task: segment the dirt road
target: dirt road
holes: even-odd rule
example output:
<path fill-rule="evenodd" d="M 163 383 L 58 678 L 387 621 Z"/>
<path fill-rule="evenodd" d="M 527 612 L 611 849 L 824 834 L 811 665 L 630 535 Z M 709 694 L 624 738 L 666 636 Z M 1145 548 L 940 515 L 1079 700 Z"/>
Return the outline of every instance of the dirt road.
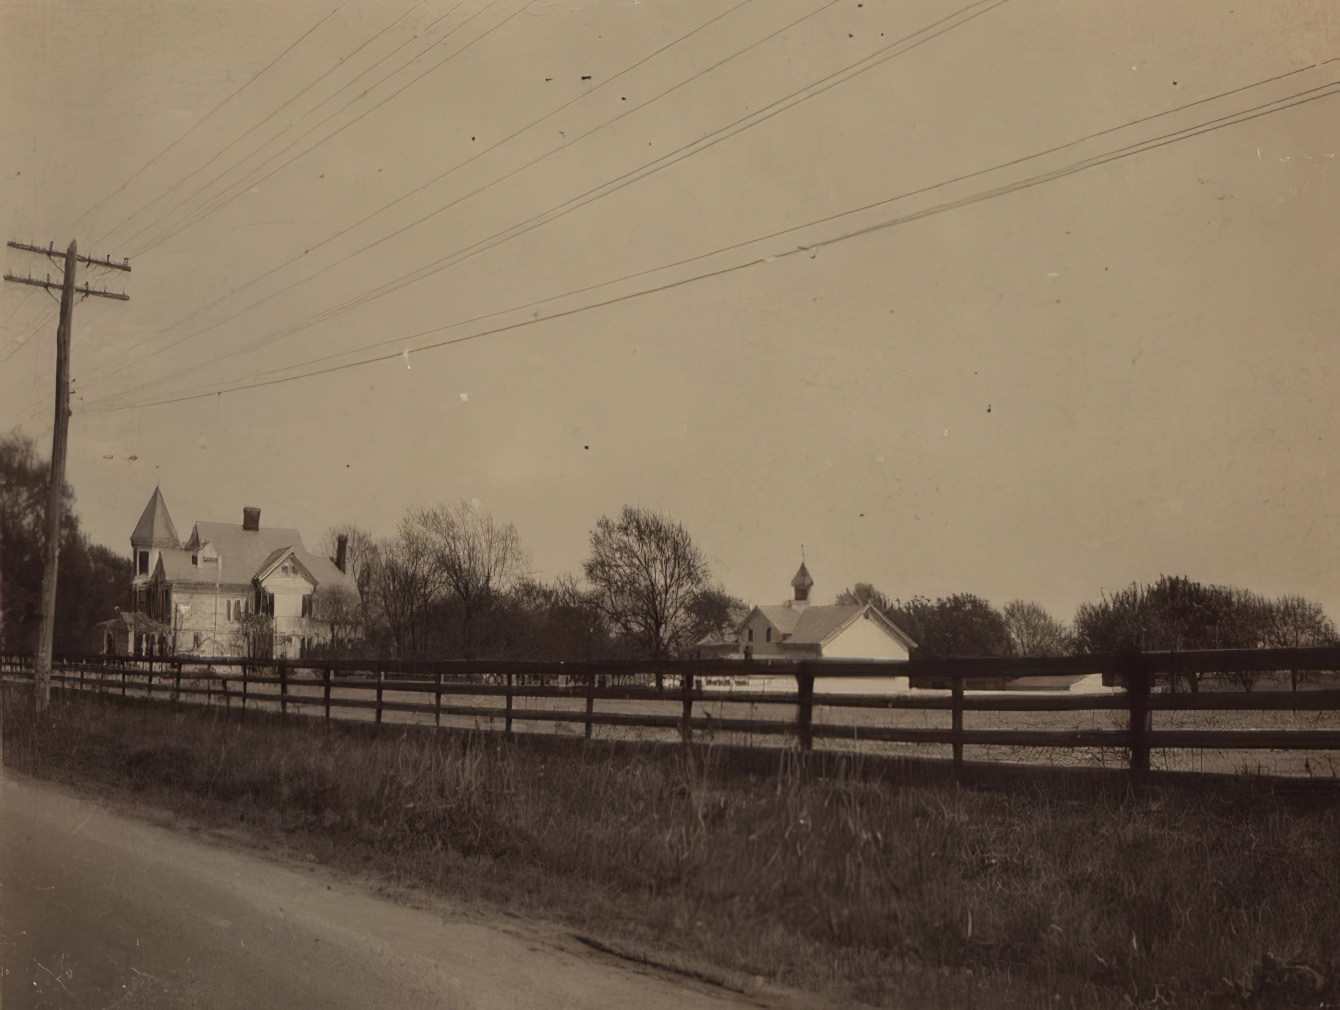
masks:
<path fill-rule="evenodd" d="M 55 787 L 5 772 L 0 795 L 0 1010 L 48 1008 L 415 1008 L 697 1008 L 758 1007 L 757 1000 L 628 963 L 584 946 L 555 928 L 485 919 L 460 912 L 410 908 L 371 894 L 315 866 L 279 865 L 227 843 L 129 817 Z"/>

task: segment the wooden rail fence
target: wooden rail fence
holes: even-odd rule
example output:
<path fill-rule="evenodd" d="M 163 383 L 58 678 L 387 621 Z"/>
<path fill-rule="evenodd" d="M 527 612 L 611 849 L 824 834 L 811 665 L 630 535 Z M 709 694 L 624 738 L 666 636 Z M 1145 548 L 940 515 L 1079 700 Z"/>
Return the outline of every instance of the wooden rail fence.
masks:
<path fill-rule="evenodd" d="M 1340 751 L 1340 728 L 1269 729 L 1157 728 L 1156 713 L 1245 711 L 1340 712 L 1340 690 L 1264 691 L 1231 690 L 1169 691 L 1209 674 L 1220 680 L 1251 673 L 1340 670 L 1340 647 L 1291 649 L 1222 650 L 1022 659 L 972 659 L 902 662 L 753 660 L 694 660 L 569 663 L 446 661 L 217 659 L 177 656 L 148 659 L 96 656 L 67 656 L 56 661 L 52 688 L 201 703 L 289 714 L 292 709 L 331 720 L 369 713 L 377 724 L 393 714 L 442 726 L 444 718 L 468 719 L 512 733 L 520 723 L 577 725 L 589 740 L 598 727 L 660 731 L 688 743 L 722 734 L 789 740 L 804 751 L 826 742 L 948 746 L 956 765 L 962 765 L 965 747 L 1084 748 L 1110 753 L 1137 774 L 1149 772 L 1151 751 L 1210 749 Z M 965 728 L 965 712 L 1023 713 L 1112 712 L 1115 718 L 1111 729 Z M 1116 690 L 1101 692 L 974 690 L 982 685 L 1004 687 L 1021 677 L 1043 680 L 1099 675 Z M 0 654 L 0 683 L 23 683 L 32 677 L 32 656 Z M 895 725 L 878 712 L 949 712 L 947 727 Z M 894 677 L 940 689 L 889 690 Z M 757 717 L 758 706 L 777 717 Z"/>

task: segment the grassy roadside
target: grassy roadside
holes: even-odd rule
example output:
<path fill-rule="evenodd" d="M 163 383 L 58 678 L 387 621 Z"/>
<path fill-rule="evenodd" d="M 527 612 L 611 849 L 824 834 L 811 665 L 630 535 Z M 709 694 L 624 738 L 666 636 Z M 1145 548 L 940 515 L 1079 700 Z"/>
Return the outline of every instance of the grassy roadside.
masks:
<path fill-rule="evenodd" d="M 1340 809 L 1301 805 L 1229 783 L 1134 798 L 1106 787 L 1038 784 L 985 792 L 941 784 L 895 785 L 856 772 L 818 778 L 786 754 L 768 772 L 734 770 L 717 750 L 693 754 L 547 743 L 273 719 L 79 697 L 56 704 L 38 732 L 21 704 L 6 705 L 5 763 L 30 774 L 130 794 L 205 825 L 243 828 L 269 842 L 337 866 L 522 914 L 546 916 L 598 937 L 737 978 L 757 977 L 824 995 L 833 1003 L 939 1007 L 1248 1006 L 1226 994 L 1223 978 L 1247 979 L 1266 951 L 1323 966 L 1340 956 Z"/>

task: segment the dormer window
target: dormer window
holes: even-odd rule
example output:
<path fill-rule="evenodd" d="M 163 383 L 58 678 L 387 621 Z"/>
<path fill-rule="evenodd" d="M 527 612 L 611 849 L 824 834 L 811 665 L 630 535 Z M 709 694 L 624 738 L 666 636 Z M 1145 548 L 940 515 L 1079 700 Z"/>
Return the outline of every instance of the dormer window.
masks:
<path fill-rule="evenodd" d="M 141 575 L 145 575 L 149 574 L 149 551 L 145 550 L 140 550 L 137 556 L 137 573 Z"/>

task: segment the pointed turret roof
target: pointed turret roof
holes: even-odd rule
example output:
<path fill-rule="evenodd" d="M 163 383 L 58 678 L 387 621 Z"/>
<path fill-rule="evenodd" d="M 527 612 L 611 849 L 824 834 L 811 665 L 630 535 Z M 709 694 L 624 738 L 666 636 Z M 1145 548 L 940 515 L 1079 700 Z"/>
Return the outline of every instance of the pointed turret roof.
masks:
<path fill-rule="evenodd" d="M 137 549 L 148 548 L 180 548 L 181 544 L 176 530 L 159 489 L 157 485 L 131 536 L 131 545 Z"/>
<path fill-rule="evenodd" d="M 792 587 L 799 587 L 807 589 L 813 587 L 814 581 L 810 575 L 803 561 L 791 583 Z"/>

